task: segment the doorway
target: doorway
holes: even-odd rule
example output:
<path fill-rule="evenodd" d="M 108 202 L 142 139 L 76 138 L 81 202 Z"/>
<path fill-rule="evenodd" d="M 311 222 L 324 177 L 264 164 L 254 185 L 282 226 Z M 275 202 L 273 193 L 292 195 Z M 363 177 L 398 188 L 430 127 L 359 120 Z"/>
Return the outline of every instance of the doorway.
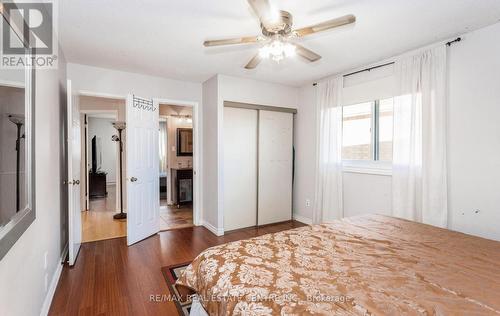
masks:
<path fill-rule="evenodd" d="M 189 106 L 176 105 L 165 103 L 159 103 L 159 111 L 160 119 L 159 128 L 159 159 L 160 165 L 159 169 L 160 187 L 160 231 L 189 227 L 193 226 L 194 176 L 193 167 L 194 163 L 193 158 L 194 153 L 193 120 L 193 107 Z"/>
<path fill-rule="evenodd" d="M 81 216 L 82 226 L 82 242 L 89 242 L 114 238 L 127 236 L 127 219 L 117 219 L 113 217 L 120 211 L 119 158 L 120 155 L 118 133 L 113 124 L 119 121 L 119 113 L 125 105 L 124 100 L 84 96 L 80 96 L 81 121 L 84 122 L 82 134 L 82 175 L 83 173 L 82 202 L 83 207 Z M 94 110 L 97 105 L 100 110 Z"/>
<path fill-rule="evenodd" d="M 82 177 L 81 214 L 82 223 L 77 223 L 73 226 L 82 233 L 78 240 L 86 242 L 126 236 L 128 246 L 159 231 L 199 225 L 201 188 L 197 173 L 201 143 L 197 126 L 199 114 L 198 102 L 168 100 L 164 99 L 145 99 L 131 94 L 125 97 L 80 91 L 74 93 L 82 128 L 81 167 Z M 91 189 L 89 173 L 103 169 L 103 164 L 99 155 L 99 148 L 103 148 L 102 139 L 107 139 L 109 135 L 102 137 L 100 146 L 98 139 L 94 141 L 96 149 L 95 169 L 92 160 L 92 140 L 95 135 L 88 131 L 85 123 L 95 118 L 123 121 L 125 128 L 123 138 L 124 147 L 123 154 L 123 210 L 128 215 L 126 220 L 120 221 L 110 219 L 120 210 L 120 196 L 117 184 L 113 190 L 113 183 L 106 183 L 106 194 L 90 198 Z M 170 126 L 175 128 L 174 136 L 169 138 L 166 131 L 164 152 L 179 158 L 181 162 L 172 163 L 161 173 L 155 166 L 159 166 L 159 153 L 155 150 L 150 150 L 157 156 L 144 159 L 134 154 L 138 152 L 147 153 L 152 144 L 159 144 L 160 122 L 160 104 L 170 106 L 170 110 L 161 114 L 165 130 Z M 155 202 L 145 198 L 138 192 L 157 181 L 151 188 L 150 193 L 162 191 L 162 217 L 160 217 L 160 194 L 154 194 Z M 138 142 L 138 138 L 127 137 L 127 132 L 136 136 L 144 132 L 142 138 L 151 136 L 154 141 L 150 143 L 146 142 Z M 147 217 L 155 220 L 148 222 L 148 226 L 138 226 L 139 220 Z M 177 154 L 177 140 L 181 145 Z M 165 178 L 161 185 L 158 181 L 161 177 Z M 141 148 L 130 152 L 128 148 Z M 154 175 L 148 173 L 156 168 Z M 118 143 L 116 145 L 117 155 L 119 151 Z M 93 230 L 93 236 L 86 233 Z M 155 163 L 146 165 L 147 161 Z M 118 171 L 116 182 L 118 184 Z M 96 234 L 100 227 L 100 233 Z"/>

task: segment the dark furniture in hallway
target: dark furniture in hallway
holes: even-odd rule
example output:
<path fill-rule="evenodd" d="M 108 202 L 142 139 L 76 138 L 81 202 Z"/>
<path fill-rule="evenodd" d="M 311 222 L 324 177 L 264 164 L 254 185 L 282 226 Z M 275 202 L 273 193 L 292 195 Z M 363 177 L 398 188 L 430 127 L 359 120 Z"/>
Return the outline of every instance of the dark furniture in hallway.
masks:
<path fill-rule="evenodd" d="M 193 202 L 193 169 L 189 168 L 183 169 L 172 169 L 175 170 L 176 195 L 176 203 L 179 208 L 181 205 L 188 204 Z"/>
<path fill-rule="evenodd" d="M 105 197 L 107 196 L 106 185 L 106 177 L 107 173 L 103 172 L 90 172 L 89 175 L 89 196 L 91 199 L 94 198 L 100 198 Z"/>

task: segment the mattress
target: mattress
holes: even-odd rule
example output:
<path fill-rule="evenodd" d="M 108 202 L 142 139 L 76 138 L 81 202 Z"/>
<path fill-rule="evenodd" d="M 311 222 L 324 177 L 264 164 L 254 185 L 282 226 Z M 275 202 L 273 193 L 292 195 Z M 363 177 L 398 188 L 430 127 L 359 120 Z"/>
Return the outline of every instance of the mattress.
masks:
<path fill-rule="evenodd" d="M 426 314 L 443 315 L 500 315 L 500 242 L 485 239 L 400 219 L 378 215 L 369 215 L 344 219 L 325 224 L 308 226 L 240 241 L 232 242 L 207 249 L 194 259 L 177 281 L 177 286 L 197 293 L 201 304 L 209 315 L 367 315 L 422 315 Z"/>

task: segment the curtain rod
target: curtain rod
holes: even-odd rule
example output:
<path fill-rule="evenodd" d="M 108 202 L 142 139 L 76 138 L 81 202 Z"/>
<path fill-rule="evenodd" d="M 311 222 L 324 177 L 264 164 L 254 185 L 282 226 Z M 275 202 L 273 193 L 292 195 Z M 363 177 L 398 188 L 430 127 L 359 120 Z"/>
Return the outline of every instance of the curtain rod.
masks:
<path fill-rule="evenodd" d="M 360 73 L 368 71 L 368 72 L 375 69 L 383 67 L 394 64 L 394 62 L 391 62 L 387 63 L 371 67 L 357 71 L 343 75 L 344 78 L 350 76 Z M 313 83 L 313 86 L 316 86 L 317 84 L 317 82 Z"/>
<path fill-rule="evenodd" d="M 446 43 L 446 46 L 450 46 L 455 43 L 459 42 L 463 39 L 460 37 L 458 37 L 454 40 L 450 41 Z"/>
<path fill-rule="evenodd" d="M 394 62 L 391 62 L 387 63 L 371 67 L 361 70 L 346 74 L 347 75 L 343 75 L 344 78 L 349 76 L 353 75 L 367 71 L 370 71 L 379 68 L 387 66 L 394 64 Z M 463 39 L 460 37 L 459 37 L 454 40 L 450 41 L 445 44 L 446 46 L 450 46 L 455 43 L 459 42 Z M 316 86 L 318 82 L 314 82 L 312 86 Z"/>

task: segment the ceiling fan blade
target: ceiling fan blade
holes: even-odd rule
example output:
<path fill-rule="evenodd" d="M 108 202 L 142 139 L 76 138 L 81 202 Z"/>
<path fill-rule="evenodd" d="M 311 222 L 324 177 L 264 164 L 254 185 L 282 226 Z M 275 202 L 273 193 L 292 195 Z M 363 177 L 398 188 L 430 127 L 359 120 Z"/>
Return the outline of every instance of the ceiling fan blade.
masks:
<path fill-rule="evenodd" d="M 214 40 L 210 40 L 204 41 L 203 45 L 206 47 L 217 46 L 225 45 L 244 44 L 256 43 L 259 39 L 259 37 L 257 36 L 251 36 L 249 37 L 245 37 L 229 39 Z"/>
<path fill-rule="evenodd" d="M 296 48 L 296 54 L 310 61 L 310 62 L 314 62 L 322 58 L 321 56 L 310 50 L 300 45 L 296 44 L 294 44 Z"/>
<path fill-rule="evenodd" d="M 259 53 L 257 53 L 247 64 L 245 67 L 245 69 L 252 69 L 256 68 L 257 65 L 261 62 L 262 58 L 261 58 Z"/>
<path fill-rule="evenodd" d="M 330 20 L 317 24 L 303 28 L 298 29 L 293 31 L 298 37 L 302 37 L 308 35 L 324 31 L 341 26 L 353 23 L 356 21 L 356 17 L 353 15 L 347 15 L 341 17 Z"/>
<path fill-rule="evenodd" d="M 268 0 L 247 0 L 249 4 L 250 5 L 262 24 L 267 28 L 270 26 L 268 22 L 272 17 L 272 8 Z"/>

